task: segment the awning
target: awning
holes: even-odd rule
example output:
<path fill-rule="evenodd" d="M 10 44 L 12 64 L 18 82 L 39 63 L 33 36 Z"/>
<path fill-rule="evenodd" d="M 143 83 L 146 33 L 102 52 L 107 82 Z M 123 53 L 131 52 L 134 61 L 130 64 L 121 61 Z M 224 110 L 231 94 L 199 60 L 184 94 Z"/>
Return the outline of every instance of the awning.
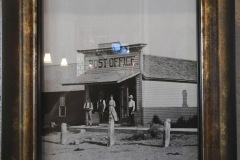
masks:
<path fill-rule="evenodd" d="M 119 83 L 133 77 L 138 75 L 141 72 L 138 70 L 117 70 L 115 71 L 107 71 L 96 73 L 86 73 L 79 76 L 74 79 L 72 79 L 67 82 L 62 83 L 63 86 L 68 85 L 77 85 L 90 84 L 115 83 Z"/>

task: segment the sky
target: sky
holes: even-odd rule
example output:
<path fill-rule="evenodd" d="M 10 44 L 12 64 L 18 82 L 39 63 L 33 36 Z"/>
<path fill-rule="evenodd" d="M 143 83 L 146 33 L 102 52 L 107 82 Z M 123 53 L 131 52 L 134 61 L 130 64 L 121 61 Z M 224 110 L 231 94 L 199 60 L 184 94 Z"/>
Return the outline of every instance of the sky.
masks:
<path fill-rule="evenodd" d="M 60 64 L 61 58 L 66 57 L 69 63 L 76 63 L 77 50 L 97 48 L 99 43 L 105 43 L 118 41 L 123 44 L 130 44 L 143 43 L 147 44 L 144 50 L 144 54 L 148 54 L 153 55 L 183 59 L 196 60 L 197 54 L 197 41 L 196 10 L 196 0 L 168 0 L 120 0 L 122 1 L 111 0 L 44 0 L 44 52 L 50 52 L 52 57 L 53 64 Z"/>

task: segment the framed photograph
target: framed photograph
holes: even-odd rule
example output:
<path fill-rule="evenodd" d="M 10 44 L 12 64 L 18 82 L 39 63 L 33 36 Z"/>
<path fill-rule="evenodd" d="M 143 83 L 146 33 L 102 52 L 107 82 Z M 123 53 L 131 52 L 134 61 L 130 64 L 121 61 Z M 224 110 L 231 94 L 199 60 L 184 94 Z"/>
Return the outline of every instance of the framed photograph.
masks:
<path fill-rule="evenodd" d="M 116 1 L 81 1 L 77 0 L 69 2 L 45 0 L 43 10 L 43 27 L 42 34 L 43 40 L 41 70 L 42 68 L 41 80 L 42 84 L 41 95 L 41 106 L 43 113 L 42 155 L 43 159 L 80 159 L 170 159 L 174 158 L 181 159 L 198 159 L 198 117 L 199 112 L 197 101 L 198 93 L 197 89 L 198 77 L 197 62 L 198 50 L 197 13 L 197 1 L 189 0 L 182 0 L 181 5 L 176 1 L 147 1 L 139 0 L 130 2 L 126 0 Z M 112 123 L 115 134 L 111 134 L 110 127 Z M 168 136 L 170 142 L 165 142 Z M 169 129 L 170 135 L 165 134 Z M 63 125 L 66 127 L 64 132 Z M 113 121 L 110 121 L 110 115 Z"/>
<path fill-rule="evenodd" d="M 56 0 L 10 2 L 3 0 L 3 93 L 2 158 L 7 159 L 69 159 L 196 159 L 237 159 L 236 124 L 235 60 L 235 26 L 230 24 L 234 24 L 234 1 L 183 0 L 179 1 L 156 1 L 138 0 L 129 2 L 125 0 L 117 1 L 104 0 L 100 2 L 96 0 L 86 1 L 72 0 L 68 2 Z M 10 148 L 13 152 L 9 153 Z"/>

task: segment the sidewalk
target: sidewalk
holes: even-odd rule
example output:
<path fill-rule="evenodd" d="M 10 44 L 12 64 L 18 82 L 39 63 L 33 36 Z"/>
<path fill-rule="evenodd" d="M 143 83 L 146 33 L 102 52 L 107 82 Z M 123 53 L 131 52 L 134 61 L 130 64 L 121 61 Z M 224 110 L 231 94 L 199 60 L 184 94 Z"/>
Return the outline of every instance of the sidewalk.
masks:
<path fill-rule="evenodd" d="M 149 128 L 150 127 L 136 126 L 122 126 L 118 124 L 115 124 L 115 132 L 118 133 L 147 133 L 147 132 Z M 68 130 L 71 131 L 76 131 L 80 130 L 79 131 L 83 129 L 87 131 L 96 132 L 108 132 L 108 124 L 99 124 L 101 125 L 91 126 L 82 125 L 80 126 L 72 126 L 68 127 Z"/>
<path fill-rule="evenodd" d="M 119 124 L 115 124 L 115 132 L 118 133 L 147 133 L 150 128 L 150 125 L 149 127 L 143 126 L 122 126 Z M 108 132 L 108 124 L 99 124 L 101 125 L 89 126 L 84 125 L 78 126 L 72 126 L 68 127 L 68 130 L 71 131 L 81 131 L 83 129 L 87 131 L 96 132 Z M 181 133 L 192 134 L 196 134 L 198 133 L 198 129 L 196 128 L 172 128 L 170 129 L 171 133 Z"/>

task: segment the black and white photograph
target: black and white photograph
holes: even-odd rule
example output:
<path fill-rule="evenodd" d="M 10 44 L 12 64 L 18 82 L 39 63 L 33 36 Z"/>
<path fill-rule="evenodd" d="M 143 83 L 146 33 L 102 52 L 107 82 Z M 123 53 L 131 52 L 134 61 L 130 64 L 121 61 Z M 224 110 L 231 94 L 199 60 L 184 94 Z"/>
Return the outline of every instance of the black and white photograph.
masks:
<path fill-rule="evenodd" d="M 198 160 L 199 151 L 198 128 L 199 111 L 198 106 L 198 23 L 197 0 L 191 0 L 100 0 L 72 0 L 68 1 L 60 0 L 44 0 L 42 29 L 43 48 L 41 69 L 42 73 L 41 80 L 42 85 L 41 92 L 41 106 L 43 117 L 42 136 L 42 159 L 47 160 L 173 160 Z"/>

